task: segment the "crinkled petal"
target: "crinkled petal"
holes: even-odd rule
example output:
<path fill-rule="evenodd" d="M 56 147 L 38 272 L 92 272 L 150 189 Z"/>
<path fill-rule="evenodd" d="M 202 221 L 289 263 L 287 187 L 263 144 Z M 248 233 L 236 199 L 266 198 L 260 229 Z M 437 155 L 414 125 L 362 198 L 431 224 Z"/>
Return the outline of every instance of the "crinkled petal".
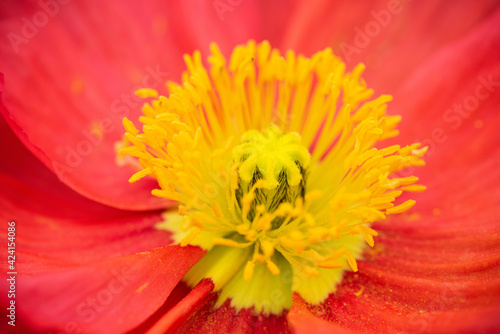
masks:
<path fill-rule="evenodd" d="M 172 290 L 189 268 L 203 256 L 203 251 L 196 247 L 167 246 L 147 252 L 112 259 L 85 266 L 52 271 L 37 276 L 23 275 L 21 267 L 17 278 L 19 287 L 16 298 L 18 318 L 29 319 L 28 325 L 37 330 L 63 332 L 80 331 L 84 333 L 122 333 L 134 328 L 157 310 L 165 301 Z"/>
<path fill-rule="evenodd" d="M 83 195 L 95 200 L 115 207 L 141 210 L 165 207 L 166 202 L 149 194 L 156 183 L 151 180 L 130 185 L 127 180 L 135 171 L 127 167 L 121 167 L 116 164 L 114 145 L 124 132 L 121 120 L 125 115 L 133 119 L 140 113 L 141 101 L 133 95 L 134 90 L 143 86 L 161 89 L 167 79 L 178 78 L 183 67 L 182 54 L 167 31 L 164 9 L 160 2 L 153 6 L 133 6 L 129 4 L 103 3 L 98 6 L 82 2 L 55 3 L 54 7 L 47 9 L 37 2 L 24 2 L 6 1 L 1 3 L 2 19 L 0 23 L 2 34 L 8 36 L 1 43 L 0 71 L 5 74 L 5 86 L 1 90 L 2 112 L 23 142 L 36 155 L 68 185 Z M 47 23 L 39 27 L 34 24 L 40 24 L 45 17 Z"/>
<path fill-rule="evenodd" d="M 154 225 L 162 219 L 161 212 L 137 212 L 115 209 L 92 201 L 76 193 L 65 185 L 23 146 L 8 127 L 3 119 L 0 119 L 0 130 L 2 134 L 0 148 L 1 152 L 9 152 L 8 160 L 3 159 L 0 168 L 0 216 L 3 221 L 16 221 L 16 252 L 20 255 L 17 262 L 25 272 L 34 272 L 95 261 L 137 253 L 169 244 L 170 238 L 167 232 L 155 229 Z M 0 232 L 5 237 L 6 230 Z"/>

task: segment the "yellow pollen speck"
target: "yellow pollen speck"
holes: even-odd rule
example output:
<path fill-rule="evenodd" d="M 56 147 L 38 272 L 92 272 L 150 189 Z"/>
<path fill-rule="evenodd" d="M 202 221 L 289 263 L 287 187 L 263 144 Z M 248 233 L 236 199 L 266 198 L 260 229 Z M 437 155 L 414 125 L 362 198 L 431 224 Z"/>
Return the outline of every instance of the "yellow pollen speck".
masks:
<path fill-rule="evenodd" d="M 370 225 L 391 215 L 406 212 L 416 203 L 412 199 L 395 206 L 401 194 L 426 191 L 415 176 L 396 177 L 405 168 L 425 165 L 422 158 L 427 149 L 418 143 L 402 147 L 398 145 L 380 148 L 380 141 L 398 135 L 396 127 L 402 117 L 387 114 L 387 103 L 393 99 L 388 95 L 375 96 L 362 77 L 364 65 L 360 64 L 351 72 L 346 72 L 346 65 L 327 48 L 308 58 L 290 51 L 283 56 L 266 42 L 258 44 L 250 40 L 246 45 L 237 46 L 227 60 L 215 44 L 210 45 L 207 70 L 199 51 L 184 57 L 187 67 L 182 84 L 167 82 L 170 97 L 162 96 L 154 89 L 142 88 L 135 93 L 140 97 L 151 99 L 143 105 L 142 127 L 138 128 L 128 119 L 122 120 L 126 132 L 119 152 L 135 157 L 142 168 L 129 179 L 133 183 L 147 176 L 158 180 L 158 188 L 152 191 L 153 195 L 179 202 L 177 213 L 171 211 L 157 228 L 169 230 L 175 243 L 202 247 L 208 252 L 183 278 L 192 287 L 205 278 L 211 278 L 219 295 L 216 307 L 229 300 L 236 309 L 247 308 L 266 314 L 280 314 L 291 306 L 293 292 L 300 294 L 308 303 L 318 304 L 334 291 L 345 270 L 358 271 L 358 262 L 366 245 L 373 247 L 378 234 Z M 270 302 L 270 296 L 279 292 L 284 298 Z"/>
<path fill-rule="evenodd" d="M 360 297 L 364 289 L 364 286 L 361 286 L 360 290 L 355 293 L 355 296 L 359 297 L 359 295 Z"/>
<path fill-rule="evenodd" d="M 139 293 L 145 289 L 149 284 L 149 282 L 147 282 L 145 283 L 136 290 L 137 293 Z"/>

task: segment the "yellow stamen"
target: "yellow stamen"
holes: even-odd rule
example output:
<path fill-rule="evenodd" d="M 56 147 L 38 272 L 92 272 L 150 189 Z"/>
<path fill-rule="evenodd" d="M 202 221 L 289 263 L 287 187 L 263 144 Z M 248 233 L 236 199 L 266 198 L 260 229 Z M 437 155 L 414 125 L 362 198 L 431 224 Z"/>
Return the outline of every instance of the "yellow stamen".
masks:
<path fill-rule="evenodd" d="M 422 185 L 411 185 L 403 187 L 402 186 L 401 190 L 409 192 L 424 192 L 426 190 L 426 186 Z"/>
<path fill-rule="evenodd" d="M 134 174 L 129 180 L 130 183 L 133 183 L 139 180 L 148 175 L 151 175 L 152 173 L 151 169 L 149 168 L 147 168 Z"/>
<path fill-rule="evenodd" d="M 387 209 L 386 212 L 388 214 L 394 214 L 401 213 L 406 211 L 416 204 L 417 203 L 413 200 L 409 200 L 395 207 Z"/>
<path fill-rule="evenodd" d="M 267 262 L 267 267 L 272 274 L 275 275 L 275 276 L 280 274 L 280 270 L 276 264 L 270 260 L 268 261 Z"/>

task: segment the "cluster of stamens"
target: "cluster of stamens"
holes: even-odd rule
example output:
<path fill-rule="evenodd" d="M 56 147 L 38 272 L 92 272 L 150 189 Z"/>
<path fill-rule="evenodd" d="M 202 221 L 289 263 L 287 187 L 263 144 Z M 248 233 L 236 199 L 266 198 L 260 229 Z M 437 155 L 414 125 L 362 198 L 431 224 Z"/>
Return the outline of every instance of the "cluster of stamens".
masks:
<path fill-rule="evenodd" d="M 308 58 L 288 52 L 284 58 L 266 42 L 249 44 L 235 48 L 228 65 L 216 45 L 211 46 L 210 71 L 205 70 L 199 52 L 185 58 L 188 70 L 183 76 L 184 84 L 169 83 L 170 97 L 161 96 L 143 106 L 142 133 L 127 119 L 123 120 L 126 131 L 122 154 L 127 154 L 137 158 L 142 169 L 131 177 L 131 183 L 150 175 L 158 181 L 159 189 L 152 190 L 154 195 L 179 202 L 178 214 L 159 226 L 172 232 L 173 240 L 183 246 L 191 245 L 203 247 L 208 253 L 186 276 L 186 280 L 195 284 L 205 277 L 212 278 L 221 295 L 242 302 L 238 307 L 252 306 L 276 313 L 289 306 L 292 289 L 309 302 L 319 302 L 335 289 L 342 269 L 357 271 L 356 259 L 362 255 L 361 239 L 373 247 L 377 232 L 370 228 L 371 223 L 383 220 L 389 215 L 404 212 L 416 203 L 411 200 L 394 205 L 403 192 L 418 192 L 426 190 L 414 176 L 393 177 L 405 168 L 423 165 L 422 157 L 427 149 L 417 144 L 402 147 L 395 145 L 380 149 L 374 147 L 377 142 L 398 135 L 396 127 L 401 117 L 386 115 L 386 104 L 392 97 L 385 95 L 369 100 L 373 93 L 361 77 L 364 67 L 360 64 L 350 73 L 345 73 L 345 65 L 327 49 Z M 312 291 L 306 286 L 289 288 L 287 301 L 275 307 L 264 306 L 263 295 L 255 289 L 250 301 L 236 287 L 240 279 L 248 286 L 261 275 L 280 276 L 285 268 L 291 268 L 294 276 L 317 279 L 322 287 Z M 236 262 L 233 268 L 216 261 L 223 253 Z M 137 93 L 144 98 L 158 97 L 157 91 L 145 89 Z M 224 284 L 232 280 L 237 281 L 225 289 Z"/>

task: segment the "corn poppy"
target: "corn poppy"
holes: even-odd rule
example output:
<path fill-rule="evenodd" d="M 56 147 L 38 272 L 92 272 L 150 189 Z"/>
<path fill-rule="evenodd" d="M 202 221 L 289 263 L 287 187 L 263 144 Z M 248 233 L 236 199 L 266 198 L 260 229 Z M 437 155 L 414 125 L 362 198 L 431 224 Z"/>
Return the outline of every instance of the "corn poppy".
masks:
<path fill-rule="evenodd" d="M 12 299 L 16 328 L 26 332 L 101 333 L 182 331 L 187 332 L 494 332 L 500 326 L 495 316 L 500 309 L 498 208 L 500 175 L 496 170 L 500 156 L 497 131 L 500 77 L 499 12 L 495 1 L 474 3 L 366 2 L 355 4 L 320 2 L 267 3 L 234 1 L 153 3 L 148 6 L 74 3 L 60 0 L 2 4 L 2 121 L 2 221 L 15 223 L 15 296 L 2 295 L 2 307 L 8 319 L 1 325 L 12 331 Z M 335 233 L 359 236 L 363 248 L 335 244 Z M 213 216 L 227 217 L 231 208 L 239 210 L 240 223 L 216 225 Z M 379 166 L 376 176 L 364 163 L 377 155 L 391 161 Z M 266 114 L 255 114 L 254 101 L 265 104 L 265 95 L 271 102 Z M 372 185 L 386 185 L 396 177 L 395 191 L 376 192 Z M 328 200 L 314 209 L 315 191 L 321 189 Z M 210 209 L 196 207 L 201 197 L 213 194 Z M 165 81 L 186 83 L 169 85 L 170 99 L 159 97 Z M 142 111 L 143 131 L 137 130 L 143 101 L 133 95 L 137 93 L 148 100 Z M 337 194 L 334 217 L 323 212 Z M 191 120 L 181 113 L 190 108 L 203 111 Z M 271 46 L 285 57 L 273 64 Z M 365 190 L 360 190 L 357 177 L 371 180 Z M 327 221 L 336 231 L 312 229 Z M 231 186 L 217 187 L 212 171 L 225 182 Z M 337 270 L 339 276 L 328 282 L 327 270 Z M 6 251 L 2 269 L 10 273 Z M 314 95 L 321 90 L 321 103 L 314 103 Z M 253 230 L 266 236 L 256 241 Z M 228 153 L 209 149 L 229 147 Z M 310 82 L 296 78 L 311 74 Z M 257 99 L 241 100 L 241 94 Z M 328 106 L 339 114 L 323 111 Z M 367 112 L 373 117 L 363 124 Z M 398 191 L 415 191 L 409 196 Z M 342 174 L 351 165 L 350 174 Z"/>

